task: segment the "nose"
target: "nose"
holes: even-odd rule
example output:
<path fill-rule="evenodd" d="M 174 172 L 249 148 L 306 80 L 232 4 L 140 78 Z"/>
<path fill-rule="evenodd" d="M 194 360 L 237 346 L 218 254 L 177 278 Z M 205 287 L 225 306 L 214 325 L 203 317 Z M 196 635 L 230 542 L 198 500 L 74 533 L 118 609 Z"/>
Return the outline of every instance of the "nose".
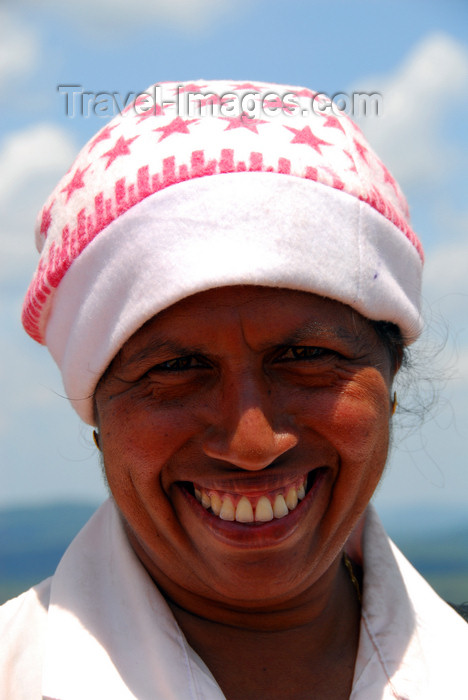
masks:
<path fill-rule="evenodd" d="M 256 471 L 264 469 L 297 444 L 298 440 L 291 428 L 285 425 L 285 418 L 280 406 L 276 406 L 268 391 L 243 387 L 236 385 L 231 391 L 225 392 L 223 404 L 206 432 L 203 447 L 205 454 L 209 457 L 229 463 L 245 470 Z"/>

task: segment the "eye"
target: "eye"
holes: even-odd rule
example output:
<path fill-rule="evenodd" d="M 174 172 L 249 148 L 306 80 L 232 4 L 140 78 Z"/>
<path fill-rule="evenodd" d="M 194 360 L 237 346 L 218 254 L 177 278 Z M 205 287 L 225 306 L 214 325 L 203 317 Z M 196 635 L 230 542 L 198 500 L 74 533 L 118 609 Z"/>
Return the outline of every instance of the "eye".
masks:
<path fill-rule="evenodd" d="M 207 363 L 196 356 L 191 355 L 189 356 L 183 356 L 171 359 L 156 365 L 152 367 L 149 373 L 158 372 L 164 373 L 165 372 L 180 372 L 195 369 L 203 369 L 208 367 Z"/>
<path fill-rule="evenodd" d="M 337 356 L 336 352 L 326 348 L 314 346 L 291 346 L 284 349 L 277 359 L 277 361 L 282 362 L 306 361 L 311 360 L 324 359 L 331 356 Z"/>

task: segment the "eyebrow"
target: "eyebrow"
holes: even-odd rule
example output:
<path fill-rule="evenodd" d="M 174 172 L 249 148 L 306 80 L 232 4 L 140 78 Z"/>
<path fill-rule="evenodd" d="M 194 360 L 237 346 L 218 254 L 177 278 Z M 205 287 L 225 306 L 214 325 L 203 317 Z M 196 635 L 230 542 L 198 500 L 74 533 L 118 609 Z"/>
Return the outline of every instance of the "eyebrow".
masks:
<path fill-rule="evenodd" d="M 144 347 L 136 351 L 124 360 L 126 365 L 137 365 L 156 355 L 167 355 L 171 357 L 188 355 L 203 354 L 207 350 L 194 346 L 186 347 L 174 341 L 160 337 L 153 338 Z M 121 354 L 121 360 L 123 359 Z"/>
<path fill-rule="evenodd" d="M 336 340 L 347 342 L 355 342 L 358 338 L 364 343 L 360 329 L 355 328 L 354 332 L 348 328 L 341 326 L 335 327 L 313 320 L 307 322 L 291 334 L 280 340 L 279 338 L 273 344 L 279 346 L 298 345 L 305 341 L 309 341 L 313 338 Z M 136 351 L 125 359 L 125 365 L 137 366 L 156 355 L 165 355 L 171 358 L 192 355 L 206 355 L 207 348 L 194 345 L 189 347 L 163 336 L 154 337 L 142 348 Z M 119 358 L 122 363 L 123 358 L 122 349 L 115 358 Z M 270 347 L 273 343 L 269 342 L 263 349 Z"/>
<path fill-rule="evenodd" d="M 166 355 L 171 357 L 206 354 L 208 348 L 195 345 L 186 346 L 161 336 L 152 338 L 149 343 L 129 356 L 125 361 L 126 365 L 138 365 L 157 355 Z M 341 326 L 337 328 L 315 321 L 310 321 L 291 334 L 282 339 L 278 339 L 272 344 L 280 346 L 297 345 L 312 338 L 324 338 L 346 341 L 355 341 L 360 335 L 357 330 L 353 333 L 350 329 Z M 267 347 L 271 346 L 272 342 L 268 342 Z"/>
<path fill-rule="evenodd" d="M 350 329 L 342 326 L 334 327 L 315 321 L 310 321 L 289 336 L 285 340 L 282 344 L 287 345 L 294 345 L 313 338 L 323 338 L 336 339 L 344 341 L 354 341 L 361 336 L 357 328 L 353 333 Z"/>

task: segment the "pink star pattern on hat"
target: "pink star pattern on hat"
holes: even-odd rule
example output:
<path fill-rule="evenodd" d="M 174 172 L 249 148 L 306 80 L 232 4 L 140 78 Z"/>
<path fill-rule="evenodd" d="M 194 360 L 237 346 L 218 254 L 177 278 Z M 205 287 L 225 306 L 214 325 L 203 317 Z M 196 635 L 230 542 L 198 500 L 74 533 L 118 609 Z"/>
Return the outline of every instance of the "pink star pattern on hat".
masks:
<path fill-rule="evenodd" d="M 309 126 L 305 126 L 304 128 L 300 130 L 292 127 L 285 127 L 290 131 L 295 134 L 295 135 L 291 143 L 296 144 L 302 144 L 307 145 L 314 149 L 321 154 L 320 146 L 327 145 L 331 145 L 330 143 L 321 139 L 314 134 L 311 130 Z"/>
<path fill-rule="evenodd" d="M 188 92 L 200 92 L 208 86 L 205 84 L 200 84 L 191 82 L 193 83 L 186 83 L 178 86 L 174 88 L 174 91 L 182 94 Z"/>
<path fill-rule="evenodd" d="M 256 134 L 258 133 L 257 125 L 268 123 L 266 121 L 249 117 L 246 113 L 242 113 L 240 116 L 234 117 L 220 117 L 229 123 L 225 130 L 237 129 L 238 128 L 243 128 L 247 129 Z"/>
<path fill-rule="evenodd" d="M 168 124 L 157 128 L 153 131 L 161 131 L 162 135 L 160 136 L 159 141 L 161 141 L 176 133 L 187 134 L 191 133 L 187 126 L 198 121 L 199 119 L 185 120 L 178 116 Z"/>
<path fill-rule="evenodd" d="M 296 95 L 300 97 L 313 98 L 315 97 L 317 93 L 316 93 L 311 90 L 307 88 L 302 88 L 294 91 Z"/>
<path fill-rule="evenodd" d="M 353 142 L 356 149 L 360 157 L 367 163 L 368 163 L 367 156 L 368 150 L 361 142 L 356 139 L 353 139 Z"/>
<path fill-rule="evenodd" d="M 124 212 L 160 190 L 191 179 L 230 173 L 254 172 L 275 173 L 310 180 L 346 193 L 369 205 L 396 226 L 422 256 L 421 246 L 409 224 L 406 202 L 396 182 L 367 144 L 359 129 L 346 114 L 327 108 L 327 99 L 308 89 L 293 86 L 233 81 L 194 81 L 185 83 L 160 83 L 161 97 L 145 111 L 142 95 L 101 130 L 80 152 L 71 172 L 63 178 L 48 200 L 39 218 L 37 242 L 43 254 L 24 305 L 23 320 L 26 329 L 38 342 L 43 342 L 48 315 L 55 289 L 72 263 L 97 235 Z M 206 96 L 197 98 L 193 113 L 176 112 L 178 95 L 182 106 L 191 93 Z M 314 99 L 321 105 L 320 110 L 313 110 Z"/>
<path fill-rule="evenodd" d="M 262 89 L 262 87 L 256 84 L 254 84 L 250 82 L 243 82 L 245 83 L 241 83 L 232 85 L 232 90 L 235 91 L 242 91 L 249 90 L 258 91 Z"/>
<path fill-rule="evenodd" d="M 72 178 L 69 182 L 61 191 L 67 193 L 66 201 L 68 202 L 70 198 L 76 190 L 82 189 L 84 186 L 84 175 L 90 166 L 89 165 L 82 170 L 79 168 L 75 171 Z"/>
<path fill-rule="evenodd" d="M 122 156 L 130 155 L 131 151 L 129 147 L 139 136 L 135 136 L 129 139 L 125 139 L 122 135 L 116 142 L 112 148 L 101 156 L 102 158 L 107 157 L 108 161 L 105 167 L 108 169 L 113 163 L 116 159 Z"/>
<path fill-rule="evenodd" d="M 48 207 L 44 207 L 41 217 L 40 229 L 39 232 L 41 237 L 46 237 L 50 226 L 52 221 L 52 217 L 51 212 L 54 205 L 54 199 Z"/>
<path fill-rule="evenodd" d="M 278 110 L 282 110 L 286 114 L 292 114 L 297 106 L 292 103 L 280 98 L 281 97 L 277 96 L 273 99 L 267 99 L 263 100 L 263 107 L 267 109 Z"/>
<path fill-rule="evenodd" d="M 324 127 L 335 128 L 336 128 L 345 133 L 344 129 L 339 119 L 336 117 L 329 115 L 327 115 L 323 124 Z"/>
<path fill-rule="evenodd" d="M 91 152 L 97 144 L 103 141 L 111 138 L 111 131 L 117 127 L 115 125 L 107 126 L 99 132 L 95 138 L 91 141 L 89 151 Z"/>
<path fill-rule="evenodd" d="M 141 99 L 138 104 L 136 103 L 134 104 L 140 108 L 141 112 L 138 117 L 138 124 L 145 120 L 154 116 L 159 116 L 164 115 L 164 107 L 159 105 L 158 103 L 153 103 L 155 104 L 149 106 L 146 110 L 142 110 L 142 105 L 146 103 Z"/>

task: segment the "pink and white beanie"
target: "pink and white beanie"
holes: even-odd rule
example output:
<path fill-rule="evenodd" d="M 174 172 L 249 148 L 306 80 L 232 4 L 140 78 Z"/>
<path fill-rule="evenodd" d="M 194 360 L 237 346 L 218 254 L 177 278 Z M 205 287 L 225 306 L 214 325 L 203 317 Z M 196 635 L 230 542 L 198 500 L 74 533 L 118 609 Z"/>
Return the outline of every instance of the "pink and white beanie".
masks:
<path fill-rule="evenodd" d="M 92 395 L 101 376 L 122 345 L 152 316 L 183 298 L 203 290 L 234 284 L 264 285 L 312 292 L 346 303 L 370 319 L 397 323 L 407 343 L 413 342 L 421 331 L 420 288 L 423 256 L 420 244 L 410 226 L 407 204 L 398 185 L 351 120 L 324 97 L 305 88 L 273 84 L 227 81 L 198 81 L 194 83 L 166 83 L 152 86 L 86 144 L 39 214 L 35 238 L 41 257 L 23 307 L 23 326 L 32 337 L 48 347 L 61 370 L 67 395 L 83 421 L 94 424 Z"/>

